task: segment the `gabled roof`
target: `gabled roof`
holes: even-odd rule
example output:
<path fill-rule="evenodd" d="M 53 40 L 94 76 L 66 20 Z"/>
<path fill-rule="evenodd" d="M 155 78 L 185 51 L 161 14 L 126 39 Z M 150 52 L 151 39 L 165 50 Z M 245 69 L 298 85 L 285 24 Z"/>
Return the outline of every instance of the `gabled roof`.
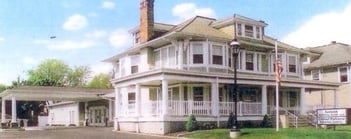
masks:
<path fill-rule="evenodd" d="M 308 48 L 306 49 L 309 50 L 314 51 L 322 53 L 320 57 L 316 60 L 305 66 L 305 69 L 316 68 L 330 66 L 334 66 L 338 65 L 351 63 L 351 46 L 346 44 L 340 43 L 336 43 L 336 42 L 330 44 L 316 47 Z"/>
<path fill-rule="evenodd" d="M 177 32 L 187 34 L 194 36 L 202 36 L 220 38 L 227 39 L 231 39 L 231 37 L 223 32 L 216 29 L 209 25 L 213 22 L 217 20 L 205 17 L 199 16 L 197 16 L 193 18 L 176 27 L 174 31 Z"/>

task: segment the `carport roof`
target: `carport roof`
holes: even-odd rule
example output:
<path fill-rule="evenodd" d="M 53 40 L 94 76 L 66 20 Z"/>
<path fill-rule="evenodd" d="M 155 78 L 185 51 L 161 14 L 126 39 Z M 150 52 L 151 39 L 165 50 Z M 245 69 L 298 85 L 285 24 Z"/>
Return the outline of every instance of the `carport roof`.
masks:
<path fill-rule="evenodd" d="M 15 96 L 17 100 L 38 101 L 54 100 L 59 101 L 88 101 L 101 99 L 101 96 L 114 92 L 113 89 L 96 89 L 86 88 L 64 87 L 57 87 L 35 86 L 21 86 L 23 87 L 19 87 L 11 89 L 6 90 L 2 93 L 0 93 L 0 97 L 3 99 L 10 99 L 11 96 Z"/>

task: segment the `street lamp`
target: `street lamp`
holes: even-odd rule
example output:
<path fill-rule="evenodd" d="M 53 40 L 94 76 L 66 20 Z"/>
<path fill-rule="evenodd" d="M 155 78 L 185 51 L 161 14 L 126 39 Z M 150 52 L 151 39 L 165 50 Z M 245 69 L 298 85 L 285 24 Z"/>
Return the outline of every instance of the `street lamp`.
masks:
<path fill-rule="evenodd" d="M 235 37 L 230 43 L 230 48 L 232 48 L 234 61 L 234 85 L 232 93 L 234 93 L 234 95 L 232 94 L 234 102 L 234 117 L 235 123 L 232 129 L 230 130 L 236 132 L 240 132 L 239 126 L 237 118 L 237 100 L 238 96 L 237 87 L 237 61 L 238 55 L 240 51 L 240 44 Z"/>

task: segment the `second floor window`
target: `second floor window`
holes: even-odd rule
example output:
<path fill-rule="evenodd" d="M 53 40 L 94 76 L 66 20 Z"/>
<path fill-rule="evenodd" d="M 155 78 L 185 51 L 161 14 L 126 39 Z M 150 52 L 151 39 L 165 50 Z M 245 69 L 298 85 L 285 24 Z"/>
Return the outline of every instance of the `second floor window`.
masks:
<path fill-rule="evenodd" d="M 138 73 L 138 67 L 139 63 L 140 59 L 139 61 L 139 56 L 135 56 L 131 57 L 131 74 L 136 73 Z"/>
<path fill-rule="evenodd" d="M 246 53 L 246 70 L 254 70 L 254 60 L 253 62 L 254 58 L 254 54 L 252 53 Z"/>
<path fill-rule="evenodd" d="M 312 70 L 311 72 L 312 80 L 320 80 L 320 74 L 319 70 Z"/>
<path fill-rule="evenodd" d="M 289 66 L 288 69 L 289 71 L 288 72 L 292 73 L 296 73 L 297 66 L 295 65 L 297 65 L 296 56 L 288 56 L 288 63 L 289 61 L 288 66 Z"/>
<path fill-rule="evenodd" d="M 204 59 L 203 54 L 203 48 L 202 44 L 196 43 L 194 43 L 192 48 L 193 52 L 193 64 L 203 64 Z"/>
<path fill-rule="evenodd" d="M 214 45 L 212 47 L 212 64 L 221 65 L 223 65 L 223 59 L 222 48 L 223 50 L 222 46 Z"/>
<path fill-rule="evenodd" d="M 348 71 L 347 67 L 340 67 L 339 70 L 339 78 L 340 82 L 348 82 Z"/>

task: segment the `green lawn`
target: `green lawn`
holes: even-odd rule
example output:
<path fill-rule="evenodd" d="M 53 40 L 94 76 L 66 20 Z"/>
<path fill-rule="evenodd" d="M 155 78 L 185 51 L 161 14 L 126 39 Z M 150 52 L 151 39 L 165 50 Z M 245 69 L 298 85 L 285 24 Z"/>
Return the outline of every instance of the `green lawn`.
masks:
<path fill-rule="evenodd" d="M 282 129 L 278 132 L 275 131 L 275 128 L 247 128 L 241 129 L 242 135 L 237 139 L 351 139 L 351 126 L 338 126 L 335 131 L 332 129 L 324 129 L 318 128 L 320 129 L 312 128 L 296 128 Z M 212 130 L 195 131 L 191 133 L 186 135 L 185 137 L 191 138 L 212 139 L 230 139 L 229 134 L 229 130 L 227 129 L 215 129 L 213 130 Z"/>

